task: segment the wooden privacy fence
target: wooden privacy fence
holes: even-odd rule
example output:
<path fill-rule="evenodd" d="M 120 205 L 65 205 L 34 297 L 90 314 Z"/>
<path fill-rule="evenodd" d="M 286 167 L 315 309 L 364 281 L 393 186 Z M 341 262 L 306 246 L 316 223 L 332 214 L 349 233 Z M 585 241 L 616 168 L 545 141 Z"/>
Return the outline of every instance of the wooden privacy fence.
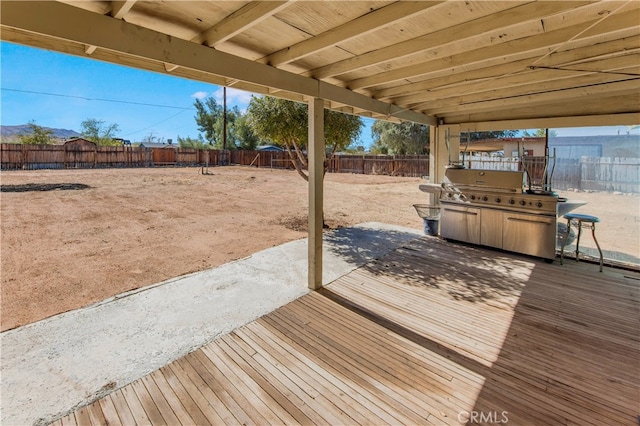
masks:
<path fill-rule="evenodd" d="M 142 167 L 177 166 L 212 166 L 233 164 L 265 168 L 294 169 L 287 152 L 275 151 L 233 150 L 229 151 L 217 150 L 203 150 L 184 148 L 152 148 L 121 146 L 108 147 L 45 145 L 1 144 L 1 170 L 69 169 L 77 168 Z M 419 177 L 428 175 L 429 164 L 428 156 L 385 156 L 363 155 L 337 155 L 329 162 L 329 172 L 342 173 L 375 174 Z"/>
<path fill-rule="evenodd" d="M 152 150 L 143 148 L 133 148 L 125 146 L 110 146 L 102 147 L 78 146 L 44 145 L 0 144 L 1 170 L 67 169 L 80 168 L 138 167 L 145 167 L 153 165 Z"/>
<path fill-rule="evenodd" d="M 340 173 L 375 174 L 395 176 L 418 177 L 427 176 L 429 173 L 429 156 L 425 155 L 407 156 L 375 155 L 337 155 L 332 158 L 329 167 L 329 172 Z"/>
<path fill-rule="evenodd" d="M 212 166 L 233 164 L 266 168 L 293 169 L 287 153 L 279 151 L 221 150 L 203 150 L 184 148 L 152 148 L 121 146 L 94 147 L 85 146 L 0 144 L 1 170 L 67 169 L 80 168 L 140 167 L 179 166 Z M 557 158 L 552 183 L 554 189 L 570 189 L 616 191 L 640 193 L 640 158 L 616 158 L 582 157 L 578 159 Z M 421 177 L 429 175 L 429 156 L 351 155 L 335 155 L 329 163 L 328 171 L 334 173 L 378 174 L 396 176 Z M 466 156 L 463 161 L 466 167 L 477 169 L 512 170 L 522 170 L 530 172 L 533 186 L 540 186 L 544 175 L 545 161 L 544 157 L 509 158 L 481 156 Z"/>

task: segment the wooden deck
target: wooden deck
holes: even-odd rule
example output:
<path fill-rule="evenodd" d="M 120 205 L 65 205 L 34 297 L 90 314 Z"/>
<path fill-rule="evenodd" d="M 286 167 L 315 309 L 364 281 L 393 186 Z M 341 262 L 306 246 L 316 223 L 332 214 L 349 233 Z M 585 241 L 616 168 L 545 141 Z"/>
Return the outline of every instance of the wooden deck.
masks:
<path fill-rule="evenodd" d="M 600 275 L 597 265 L 571 262 L 547 264 L 534 259 L 455 244 L 427 237 L 410 243 L 383 258 L 356 270 L 318 292 L 309 294 L 265 316 L 53 423 L 57 425 L 112 424 L 198 424 L 341 424 L 460 424 L 466 422 L 525 424 L 636 425 L 640 409 L 640 275 L 608 268 Z"/>

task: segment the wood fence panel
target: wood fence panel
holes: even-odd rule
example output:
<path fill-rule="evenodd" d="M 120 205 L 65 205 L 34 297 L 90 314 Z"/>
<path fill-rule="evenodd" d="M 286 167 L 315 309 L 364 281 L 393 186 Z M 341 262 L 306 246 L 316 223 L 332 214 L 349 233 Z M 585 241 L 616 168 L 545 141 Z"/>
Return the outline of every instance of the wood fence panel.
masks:
<path fill-rule="evenodd" d="M 152 149 L 147 148 L 143 147 L 129 147 L 127 152 L 128 156 L 128 164 L 132 167 L 149 167 L 153 166 L 153 153 Z"/>
<path fill-rule="evenodd" d="M 128 146 L 99 146 L 96 151 L 96 167 L 102 167 L 106 168 L 111 167 L 130 167 L 132 162 L 132 147 Z"/>
<path fill-rule="evenodd" d="M 127 151 L 128 158 L 127 161 L 130 167 L 153 167 L 153 149 L 149 148 L 141 147 L 129 147 Z"/>
<path fill-rule="evenodd" d="M 429 160 L 428 156 L 417 155 L 411 156 L 362 155 L 335 155 L 331 161 L 329 167 L 329 172 L 344 173 L 369 174 L 374 174 L 395 176 L 418 177 L 427 176 L 429 172 Z"/>
<path fill-rule="evenodd" d="M 194 166 L 199 164 L 199 150 L 191 148 L 179 148 L 175 150 L 175 161 L 176 165 L 183 166 Z"/>
<path fill-rule="evenodd" d="M 21 170 L 24 166 L 24 162 L 23 145 L 19 144 L 0 144 L 0 152 L 1 170 Z"/>
<path fill-rule="evenodd" d="M 334 156 L 330 163 L 329 171 L 339 173 L 348 173 L 365 174 L 365 157 L 360 155 L 341 155 L 339 156 Z"/>
<path fill-rule="evenodd" d="M 97 148 L 94 146 L 71 145 L 73 146 L 63 146 L 64 154 L 64 168 L 70 169 L 73 168 L 92 168 L 96 167 L 96 154 Z"/>
<path fill-rule="evenodd" d="M 175 149 L 171 148 L 152 148 L 153 156 L 153 164 L 156 166 L 160 166 L 175 165 L 176 161 L 176 154 Z"/>
<path fill-rule="evenodd" d="M 288 152 L 270 152 L 270 155 L 268 167 L 272 168 L 281 169 L 295 169 L 294 165 L 291 162 Z"/>
<path fill-rule="evenodd" d="M 205 152 L 208 154 L 209 162 L 205 165 L 209 165 L 213 166 L 218 164 L 219 160 L 219 151 L 215 150 L 209 150 Z"/>
<path fill-rule="evenodd" d="M 63 146 L 55 145 L 24 145 L 23 157 L 24 159 L 24 169 L 32 170 L 39 169 L 60 169 L 65 167 L 65 150 Z"/>

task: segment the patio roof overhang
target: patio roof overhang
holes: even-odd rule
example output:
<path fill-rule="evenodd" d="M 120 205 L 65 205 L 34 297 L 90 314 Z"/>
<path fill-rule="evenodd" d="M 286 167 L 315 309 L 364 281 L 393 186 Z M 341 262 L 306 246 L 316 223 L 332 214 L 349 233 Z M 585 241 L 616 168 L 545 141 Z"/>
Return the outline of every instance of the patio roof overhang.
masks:
<path fill-rule="evenodd" d="M 261 1 L 124 1 L 2 1 L 1 39 L 14 42 L 289 99 L 304 101 L 316 96 L 325 100 L 325 107 L 382 119 L 415 121 L 425 124 L 459 124 L 495 122 L 499 127 L 512 120 L 563 119 L 575 122 L 576 117 L 604 116 L 602 123 L 637 124 L 640 92 L 640 3 L 631 1 Z"/>
<path fill-rule="evenodd" d="M 324 108 L 391 121 L 410 121 L 431 125 L 431 180 L 439 182 L 451 152 L 458 154 L 459 131 L 622 124 L 640 123 L 640 1 L 366 1 L 123 1 L 4 1 L 0 3 L 0 36 L 3 40 L 240 89 L 309 103 L 314 119 L 310 121 L 310 287 L 317 288 L 321 284 L 322 194 L 321 158 L 324 151 L 322 114 L 317 112 Z M 444 126 L 451 140 L 450 151 L 445 150 Z M 108 85 L 110 76 L 96 76 Z"/>

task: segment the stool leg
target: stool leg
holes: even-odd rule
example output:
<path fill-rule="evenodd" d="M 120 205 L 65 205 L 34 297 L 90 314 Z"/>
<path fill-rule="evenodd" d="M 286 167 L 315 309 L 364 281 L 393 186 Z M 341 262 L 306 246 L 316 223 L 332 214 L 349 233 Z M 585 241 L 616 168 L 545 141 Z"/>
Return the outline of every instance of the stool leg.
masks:
<path fill-rule="evenodd" d="M 571 222 L 570 218 L 567 222 L 567 228 L 565 236 L 563 239 L 561 247 L 561 253 L 560 264 L 563 265 L 564 251 L 564 249 L 570 235 L 570 226 Z"/>
<path fill-rule="evenodd" d="M 599 271 L 602 272 L 603 270 L 603 254 L 600 247 L 596 237 L 595 234 L 595 223 L 592 223 L 592 234 L 593 238 L 598 250 L 600 263 L 599 264 L 600 268 Z"/>
<path fill-rule="evenodd" d="M 579 260 L 579 245 L 581 234 L 582 226 L 582 222 L 578 220 L 577 222 L 578 232 L 577 238 L 576 241 L 576 248 L 575 252 L 576 258 L 576 262 L 580 261 Z"/>

